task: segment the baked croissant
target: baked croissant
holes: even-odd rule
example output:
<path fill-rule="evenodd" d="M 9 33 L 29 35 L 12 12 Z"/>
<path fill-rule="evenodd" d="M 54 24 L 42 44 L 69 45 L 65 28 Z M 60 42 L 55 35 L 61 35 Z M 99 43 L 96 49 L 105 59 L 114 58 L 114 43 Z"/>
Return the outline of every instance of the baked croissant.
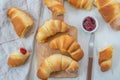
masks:
<path fill-rule="evenodd" d="M 111 68 L 112 64 L 112 60 L 113 48 L 114 47 L 110 46 L 106 48 L 99 52 L 99 63 L 100 67 L 103 72 L 109 70 Z"/>
<path fill-rule="evenodd" d="M 45 22 L 38 30 L 37 36 L 36 37 L 37 41 L 41 42 L 45 42 L 46 41 L 48 37 L 52 36 L 59 32 L 66 32 L 68 29 L 68 25 L 64 22 L 60 20 L 49 20 Z"/>
<path fill-rule="evenodd" d="M 87 10 L 90 10 L 92 6 L 92 1 L 90 0 L 68 0 L 68 2 L 72 5 L 77 8 L 83 8 Z"/>
<path fill-rule="evenodd" d="M 54 15 L 58 16 L 64 14 L 66 11 L 66 9 L 65 9 L 63 4 L 57 0 L 44 0 L 45 5 L 51 10 Z"/>
<path fill-rule="evenodd" d="M 37 72 L 38 77 L 42 79 L 43 80 L 47 80 L 51 73 L 54 72 L 61 71 L 65 71 L 69 73 L 76 72 L 78 71 L 78 66 L 79 66 L 78 62 L 75 61 L 69 57 L 59 54 L 54 54 L 48 57 L 43 61 L 39 67 L 38 71 Z"/>
<path fill-rule="evenodd" d="M 24 37 L 25 33 L 33 26 L 33 22 L 29 15 L 24 12 L 20 9 L 16 8 L 10 8 L 7 13 L 7 14 L 10 18 L 13 24 L 14 28 L 14 29 L 19 37 L 21 38 Z"/>
<path fill-rule="evenodd" d="M 120 30 L 120 12 L 119 14 L 120 10 L 120 6 L 118 1 L 116 0 L 95 0 L 94 4 L 96 5 L 100 13 L 104 19 L 104 20 L 110 24 L 112 28 L 116 30 Z"/>
<path fill-rule="evenodd" d="M 29 55 L 29 51 L 28 53 L 27 50 L 24 48 L 19 48 L 21 49 L 16 51 L 12 53 L 11 53 L 8 59 L 8 66 L 12 67 L 16 67 L 24 64 L 29 57 L 30 53 Z"/>
<path fill-rule="evenodd" d="M 80 61 L 78 60 L 82 59 L 83 55 L 84 55 L 83 51 L 80 46 L 75 40 L 74 38 L 68 35 L 63 35 L 61 36 L 56 38 L 51 41 L 49 45 L 50 47 L 50 48 L 54 49 L 58 49 L 62 51 L 63 52 L 68 52 L 73 59 L 77 61 Z"/>

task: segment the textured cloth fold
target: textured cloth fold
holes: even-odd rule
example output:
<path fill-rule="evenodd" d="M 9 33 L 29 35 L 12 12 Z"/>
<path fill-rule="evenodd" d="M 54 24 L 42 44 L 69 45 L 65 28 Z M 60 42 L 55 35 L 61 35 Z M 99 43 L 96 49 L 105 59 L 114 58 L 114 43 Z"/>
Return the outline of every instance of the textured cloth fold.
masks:
<path fill-rule="evenodd" d="M 33 51 L 34 47 L 33 46 L 35 38 L 35 34 L 37 30 L 38 25 L 39 27 L 40 10 L 40 6 L 41 0 L 0 0 L 0 62 L 1 60 L 0 65 L 0 80 L 28 80 L 28 76 L 29 76 L 30 69 L 32 65 L 31 63 L 32 63 L 33 58 L 32 56 L 34 55 Z M 19 38 L 15 32 L 14 27 L 13 29 L 13 25 L 12 23 L 7 15 L 7 10 L 12 7 L 16 7 L 21 9 L 30 15 L 34 22 L 34 25 L 27 35 L 28 36 L 22 39 Z M 30 52 L 30 56 L 26 63 L 23 65 L 19 67 L 14 68 L 10 68 L 7 64 L 7 60 L 9 55 L 14 51 L 19 49 L 21 46 L 25 46 L 26 49 Z"/>

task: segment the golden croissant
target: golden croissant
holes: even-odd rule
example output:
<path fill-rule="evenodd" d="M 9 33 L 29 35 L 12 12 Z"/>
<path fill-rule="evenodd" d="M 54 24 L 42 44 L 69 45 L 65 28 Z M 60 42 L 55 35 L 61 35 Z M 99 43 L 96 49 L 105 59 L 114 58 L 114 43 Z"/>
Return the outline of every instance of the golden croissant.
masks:
<path fill-rule="evenodd" d="M 68 25 L 64 22 L 60 20 L 49 20 L 45 22 L 38 30 L 36 37 L 37 41 L 41 42 L 45 42 L 47 39 L 47 38 L 52 36 L 59 32 L 66 32 L 68 29 Z"/>
<path fill-rule="evenodd" d="M 24 48 L 20 48 L 20 50 L 18 50 L 10 54 L 10 56 L 8 58 L 8 64 L 7 62 L 8 66 L 12 67 L 16 67 L 24 64 L 29 57 L 30 53 L 29 55 L 29 51 L 28 53 L 27 50 Z"/>
<path fill-rule="evenodd" d="M 75 61 L 69 57 L 59 54 L 54 54 L 48 57 L 43 61 L 39 67 L 38 71 L 37 72 L 37 76 L 43 80 L 47 80 L 51 73 L 59 71 L 65 71 L 69 73 L 76 72 L 78 71 L 78 66 L 79 66 L 78 62 Z"/>
<path fill-rule="evenodd" d="M 106 71 L 110 69 L 112 65 L 112 61 L 113 47 L 111 46 L 108 47 L 99 52 L 99 64 L 102 71 Z"/>
<path fill-rule="evenodd" d="M 84 55 L 83 51 L 80 46 L 75 40 L 74 38 L 68 35 L 63 35 L 61 36 L 56 38 L 51 41 L 49 45 L 50 47 L 50 48 L 54 49 L 58 49 L 62 51 L 62 52 L 66 52 L 70 54 L 70 55 L 74 60 L 79 61 L 81 58 L 82 60 L 82 58 Z"/>
<path fill-rule="evenodd" d="M 90 0 L 68 0 L 68 2 L 72 5 L 77 8 L 83 8 L 87 10 L 90 10 L 92 6 L 92 1 Z"/>
<path fill-rule="evenodd" d="M 21 38 L 24 37 L 25 33 L 33 26 L 33 22 L 29 15 L 25 13 L 25 12 L 20 9 L 16 8 L 10 8 L 7 13 L 7 14 L 10 18 L 13 24 L 14 28 L 14 30 L 15 30 L 17 35 Z"/>
<path fill-rule="evenodd" d="M 120 5 L 118 1 L 116 0 L 95 0 L 94 4 L 96 5 L 100 13 L 104 19 L 104 20 L 110 24 L 112 28 L 116 30 L 120 30 L 120 12 L 119 14 L 120 10 Z"/>
<path fill-rule="evenodd" d="M 57 0 L 44 0 L 44 2 L 48 8 L 52 11 L 53 15 L 59 16 L 60 15 L 64 14 L 66 11 L 66 9 L 65 9 L 63 4 Z"/>

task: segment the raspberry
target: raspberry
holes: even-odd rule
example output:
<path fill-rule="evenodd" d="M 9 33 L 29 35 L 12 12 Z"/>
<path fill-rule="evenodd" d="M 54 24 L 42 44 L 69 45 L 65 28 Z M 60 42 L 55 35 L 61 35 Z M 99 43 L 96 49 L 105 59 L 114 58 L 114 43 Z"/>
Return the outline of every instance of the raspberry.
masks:
<path fill-rule="evenodd" d="M 25 55 L 27 51 L 26 49 L 22 47 L 21 49 L 20 47 L 20 52 Z"/>

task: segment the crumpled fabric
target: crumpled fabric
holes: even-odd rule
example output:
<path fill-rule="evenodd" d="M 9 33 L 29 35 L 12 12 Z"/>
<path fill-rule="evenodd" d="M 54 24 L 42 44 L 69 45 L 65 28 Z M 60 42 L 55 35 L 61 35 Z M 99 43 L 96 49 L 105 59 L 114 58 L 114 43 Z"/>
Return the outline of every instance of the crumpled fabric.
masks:
<path fill-rule="evenodd" d="M 31 67 L 32 65 L 33 55 L 35 55 L 35 53 L 33 53 L 34 46 L 33 48 L 35 38 L 35 34 L 39 25 L 40 12 L 40 8 L 41 0 L 0 0 L 0 80 L 29 80 L 29 77 L 28 77 L 30 74 Z M 13 27 L 13 25 L 11 21 L 7 15 L 7 10 L 12 7 L 16 7 L 21 9 L 30 15 L 34 22 L 34 25 L 30 31 L 28 32 L 26 37 L 21 39 L 18 37 Z M 29 59 L 27 61 L 24 65 L 18 67 L 12 68 L 7 65 L 7 61 L 10 54 L 14 51 L 18 50 L 21 46 L 23 46 L 29 51 L 30 55 Z"/>

